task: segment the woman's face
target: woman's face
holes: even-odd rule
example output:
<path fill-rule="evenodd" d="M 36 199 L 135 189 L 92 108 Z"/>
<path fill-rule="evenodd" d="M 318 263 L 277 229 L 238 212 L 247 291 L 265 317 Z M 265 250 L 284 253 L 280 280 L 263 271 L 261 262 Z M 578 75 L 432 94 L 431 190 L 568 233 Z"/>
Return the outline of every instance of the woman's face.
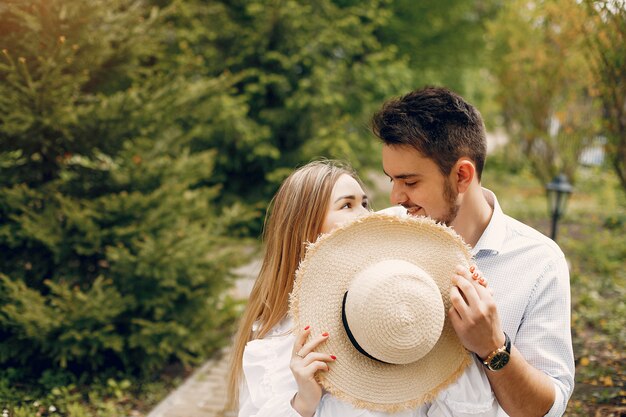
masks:
<path fill-rule="evenodd" d="M 321 229 L 321 233 L 328 233 L 340 225 L 348 221 L 361 216 L 369 212 L 368 198 L 359 184 L 354 178 L 347 174 L 342 174 L 335 184 L 332 191 L 325 219 Z"/>

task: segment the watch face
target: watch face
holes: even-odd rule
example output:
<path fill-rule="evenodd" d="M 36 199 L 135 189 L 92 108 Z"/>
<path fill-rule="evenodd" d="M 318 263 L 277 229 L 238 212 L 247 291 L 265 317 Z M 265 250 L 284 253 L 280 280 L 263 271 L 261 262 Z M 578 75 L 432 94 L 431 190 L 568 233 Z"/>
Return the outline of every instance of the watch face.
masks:
<path fill-rule="evenodd" d="M 494 371 L 502 369 L 508 362 L 510 358 L 510 355 L 506 352 L 499 352 L 493 357 L 489 363 L 489 367 Z"/>

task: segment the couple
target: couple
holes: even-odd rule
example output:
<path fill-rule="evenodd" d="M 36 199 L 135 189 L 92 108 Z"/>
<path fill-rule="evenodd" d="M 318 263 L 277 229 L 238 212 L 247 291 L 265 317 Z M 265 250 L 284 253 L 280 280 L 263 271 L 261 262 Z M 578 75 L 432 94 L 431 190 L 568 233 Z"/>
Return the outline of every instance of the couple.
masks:
<path fill-rule="evenodd" d="M 486 156 L 485 129 L 479 112 L 461 97 L 444 88 L 427 87 L 386 103 L 373 118 L 373 131 L 383 142 L 383 169 L 392 182 L 391 203 L 403 206 L 409 218 L 392 221 L 389 216 L 370 214 L 367 197 L 355 172 L 329 162 L 313 162 L 297 170 L 286 179 L 274 198 L 264 232 L 266 253 L 235 341 L 229 391 L 231 401 L 239 403 L 239 416 L 341 416 L 562 416 L 573 389 L 574 364 L 570 331 L 569 272 L 562 252 L 554 242 L 503 213 L 494 194 L 481 186 L 480 179 Z M 444 304 L 425 307 L 423 314 L 439 309 L 441 318 L 427 321 L 441 324 L 427 350 L 406 361 L 369 356 L 377 341 L 366 337 L 372 333 L 364 318 L 354 313 L 349 317 L 351 299 L 358 299 L 361 283 L 405 266 L 416 276 L 423 276 L 423 285 L 438 293 Z M 346 233 L 357 240 L 354 253 L 367 252 L 367 237 L 374 233 L 370 247 L 379 242 L 380 251 L 407 252 L 397 258 L 410 261 L 381 266 L 378 271 L 360 271 L 343 298 L 338 321 L 344 327 L 332 327 L 332 319 L 322 324 L 333 328 L 316 328 L 300 321 L 304 315 L 302 298 L 315 291 L 321 303 L 329 303 L 343 278 L 333 265 L 326 265 L 325 273 L 315 272 L 315 263 L 330 263 Z M 354 399 L 377 384 L 360 365 L 367 363 L 374 369 L 393 368 L 397 379 L 388 379 L 388 384 L 424 390 L 417 396 L 382 406 Z M 403 242 L 397 237 L 412 226 L 430 232 L 451 249 L 424 254 L 419 240 Z M 436 259 L 447 272 L 443 280 L 410 264 L 411 259 Z M 415 369 L 415 373 L 427 368 L 436 374 L 433 386 L 399 369 Z M 332 342 L 347 340 L 343 329 L 352 329 L 354 320 L 361 335 L 349 335 L 350 345 Z M 467 245 L 457 243 L 456 235 L 423 215 L 453 228 Z M 396 296 L 424 292 L 403 287 L 394 289 Z M 440 343 L 448 337 L 449 349 L 440 349 Z M 389 224 L 386 234 L 375 223 Z M 361 220 L 339 227 L 348 221 L 368 214 Z M 304 291 L 303 281 L 317 282 Z M 315 242 L 320 234 L 324 235 L 306 251 L 306 242 Z M 371 290 L 378 298 L 389 292 Z M 363 354 L 360 362 L 353 359 L 356 351 Z M 388 357 L 405 356 L 405 351 L 392 353 Z M 358 343 L 369 339 L 366 349 Z M 354 264 L 345 271 L 359 269 Z M 428 353 L 429 361 L 419 359 Z M 354 369 L 346 371 L 346 362 Z"/>

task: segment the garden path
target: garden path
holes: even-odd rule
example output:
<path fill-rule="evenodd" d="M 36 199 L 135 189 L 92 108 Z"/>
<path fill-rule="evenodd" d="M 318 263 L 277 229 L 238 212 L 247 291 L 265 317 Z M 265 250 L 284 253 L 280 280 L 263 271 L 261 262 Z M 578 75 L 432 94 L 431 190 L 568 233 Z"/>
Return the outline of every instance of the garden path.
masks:
<path fill-rule="evenodd" d="M 199 368 L 150 412 L 146 417 L 235 417 L 234 413 L 223 412 L 226 400 L 226 382 L 228 374 L 228 366 L 230 350 L 230 345 Z M 244 298 L 248 297 L 260 266 L 260 259 L 254 261 L 236 270 L 236 274 L 240 276 L 233 291 L 237 297 Z"/>

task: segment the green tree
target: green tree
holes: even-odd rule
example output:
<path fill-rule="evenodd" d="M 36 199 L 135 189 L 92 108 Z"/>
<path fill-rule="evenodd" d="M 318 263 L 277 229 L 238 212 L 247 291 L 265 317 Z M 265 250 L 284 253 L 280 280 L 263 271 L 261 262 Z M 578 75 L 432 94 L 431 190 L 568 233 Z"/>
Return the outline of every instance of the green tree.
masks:
<path fill-rule="evenodd" d="M 533 173 L 543 184 L 562 171 L 574 180 L 580 152 L 598 132 L 598 114 L 592 90 L 590 70 L 582 50 L 584 40 L 580 31 L 580 24 L 585 18 L 584 10 L 576 1 L 570 0 L 553 1 L 510 1 L 501 11 L 498 18 L 489 25 L 490 45 L 493 57 L 491 69 L 498 84 L 497 99 L 501 107 L 505 124 L 512 139 L 512 148 L 517 146 L 522 155 L 530 159 Z"/>
<path fill-rule="evenodd" d="M 595 84 L 603 109 L 604 132 L 609 139 L 608 150 L 612 165 L 620 180 L 622 188 L 626 191 L 626 2 L 616 0 L 604 0 L 600 1 L 588 0 L 586 4 L 589 17 L 582 25 L 582 31 L 585 35 L 587 40 L 586 47 L 587 56 L 592 67 Z"/>
<path fill-rule="evenodd" d="M 321 156 L 347 159 L 358 168 L 377 160 L 378 153 L 367 127 L 371 113 L 385 99 L 408 90 L 411 86 L 411 76 L 406 60 L 398 59 L 395 47 L 383 47 L 377 39 L 376 32 L 387 23 L 391 13 L 384 7 L 386 2 L 379 0 L 356 2 L 290 0 L 286 1 L 246 0 L 208 2 L 194 0 L 167 3 L 175 11 L 169 20 L 171 31 L 166 43 L 177 58 L 169 63 L 181 71 L 199 78 L 211 78 L 226 74 L 238 80 L 233 84 L 233 100 L 223 103 L 226 107 L 240 110 L 246 117 L 247 123 L 231 123 L 224 132 L 208 128 L 215 120 L 201 115 L 192 122 L 194 136 L 191 142 L 193 150 L 218 149 L 214 182 L 223 183 L 221 202 L 229 202 L 242 199 L 263 209 L 279 183 L 295 166 Z"/>
<path fill-rule="evenodd" d="M 161 17 L 158 8 L 146 9 L 143 2 L 134 0 L 44 0 L 10 1 L 0 5 L 0 296 L 0 367 L 4 377 L 23 383 L 38 378 L 42 370 L 88 376 L 100 371 L 144 372 L 159 369 L 172 360 L 193 363 L 226 341 L 236 310 L 223 293 L 230 283 L 230 269 L 242 258 L 238 243 L 228 237 L 233 224 L 246 216 L 241 206 L 217 207 L 219 184 L 205 185 L 213 180 L 217 152 L 213 149 L 192 152 L 187 125 L 197 112 L 213 115 L 214 120 L 237 117 L 237 112 L 222 107 L 232 100 L 233 81 L 226 75 L 214 79 L 189 80 L 177 74 L 166 74 L 160 64 Z"/>
<path fill-rule="evenodd" d="M 423 1 L 403 0 L 391 0 L 389 7 L 393 13 L 388 24 L 380 28 L 379 35 L 384 45 L 398 47 L 400 55 L 407 57 L 417 84 L 422 85 L 429 84 L 444 85 L 464 95 L 477 104 L 484 113 L 489 112 L 492 92 L 489 87 L 489 80 L 484 69 L 489 67 L 485 38 L 486 25 L 494 19 L 503 2 L 499 0 L 427 0 Z"/>

